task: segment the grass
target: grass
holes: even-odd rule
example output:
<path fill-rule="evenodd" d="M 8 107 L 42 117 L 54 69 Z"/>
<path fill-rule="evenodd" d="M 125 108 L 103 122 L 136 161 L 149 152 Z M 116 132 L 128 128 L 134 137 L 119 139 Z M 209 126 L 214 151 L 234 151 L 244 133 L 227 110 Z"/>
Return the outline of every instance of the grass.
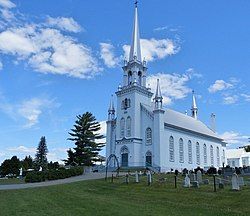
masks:
<path fill-rule="evenodd" d="M 146 177 L 143 178 L 141 183 L 137 184 L 132 181 L 127 185 L 123 183 L 124 179 L 115 179 L 114 183 L 106 182 L 102 180 L 85 181 L 74 183 L 40 188 L 5 191 L 0 191 L 0 216 L 10 215 L 41 216 L 45 215 L 54 216 L 71 215 L 73 216 L 82 215 L 86 216 L 91 215 L 116 215 L 121 216 L 134 215 L 138 216 L 167 215 L 175 216 L 176 215 L 189 215 L 193 216 L 200 215 L 228 215 L 250 215 L 250 208 L 249 204 L 250 198 L 250 187 L 246 186 L 240 191 L 236 192 L 230 190 L 230 186 L 226 186 L 224 189 L 214 193 L 212 184 L 208 185 L 202 185 L 199 189 L 191 188 L 182 188 L 179 181 L 177 190 L 174 187 L 172 176 L 167 176 L 167 183 L 159 183 L 155 180 L 152 186 L 147 186 Z"/>
<path fill-rule="evenodd" d="M 0 185 L 4 185 L 15 184 L 21 184 L 25 183 L 24 179 L 11 178 L 9 179 L 0 179 Z"/>

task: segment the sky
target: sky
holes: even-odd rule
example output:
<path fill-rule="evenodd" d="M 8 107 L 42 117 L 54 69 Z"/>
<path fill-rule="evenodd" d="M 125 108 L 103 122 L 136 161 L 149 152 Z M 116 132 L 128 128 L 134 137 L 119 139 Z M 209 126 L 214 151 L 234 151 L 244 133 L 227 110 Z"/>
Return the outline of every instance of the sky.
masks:
<path fill-rule="evenodd" d="M 101 133 L 105 134 L 105 123 L 110 98 L 122 81 L 122 70 L 123 60 L 127 56 L 131 40 L 134 11 L 134 0 L 97 0 L 93 1 L 71 0 L 0 0 L 0 162 L 16 154 L 21 159 L 28 155 L 34 156 L 39 141 L 41 136 L 46 136 L 49 151 L 48 159 L 53 161 L 66 159 L 66 149 L 74 147 L 73 143 L 67 140 L 68 134 L 74 123 L 76 115 L 89 111 L 93 113 L 102 126 Z M 218 0 L 203 1 L 197 0 L 188 1 L 184 0 L 175 1 L 167 0 L 141 0 L 138 4 L 142 54 L 143 58 L 147 61 L 148 75 L 147 81 L 154 92 L 157 77 L 159 78 L 164 99 L 164 107 L 183 112 L 187 110 L 190 115 L 192 89 L 197 96 L 198 118 L 209 126 L 211 112 L 216 114 L 216 131 L 228 144 L 228 148 L 236 148 L 247 144 L 250 136 L 250 25 L 250 1 Z"/>

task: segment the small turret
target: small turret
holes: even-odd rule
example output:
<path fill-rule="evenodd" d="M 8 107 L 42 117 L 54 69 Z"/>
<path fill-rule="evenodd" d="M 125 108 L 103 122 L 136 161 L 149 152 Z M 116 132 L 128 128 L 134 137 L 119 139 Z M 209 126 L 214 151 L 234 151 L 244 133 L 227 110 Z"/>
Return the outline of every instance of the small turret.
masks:
<path fill-rule="evenodd" d="M 198 112 L 198 108 L 197 107 L 195 95 L 194 90 L 192 92 L 192 109 L 191 107 L 192 116 L 193 118 L 197 119 Z"/>
<path fill-rule="evenodd" d="M 110 105 L 108 111 L 108 120 L 114 120 L 115 118 L 115 111 L 113 99 L 113 94 L 111 97 Z"/>
<path fill-rule="evenodd" d="M 155 109 L 158 110 L 162 109 L 162 105 L 163 99 L 160 88 L 159 79 L 157 79 L 157 84 L 156 93 L 154 99 L 155 105 Z"/>
<path fill-rule="evenodd" d="M 210 121 L 212 122 L 210 122 L 211 126 L 210 126 L 213 131 L 216 132 L 216 115 L 213 113 L 211 113 Z"/>

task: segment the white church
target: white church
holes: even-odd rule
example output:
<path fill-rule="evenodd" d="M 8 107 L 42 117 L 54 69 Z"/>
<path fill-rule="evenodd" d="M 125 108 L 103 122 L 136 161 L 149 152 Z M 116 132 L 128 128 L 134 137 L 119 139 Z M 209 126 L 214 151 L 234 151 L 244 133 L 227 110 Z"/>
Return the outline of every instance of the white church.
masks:
<path fill-rule="evenodd" d="M 212 166 L 217 168 L 222 167 L 226 160 L 225 156 L 226 144 L 214 131 L 198 119 L 198 110 L 194 93 L 192 100 L 191 116 L 169 109 L 164 109 L 162 105 L 163 101 L 160 86 L 160 80 L 157 80 L 157 88 L 154 95 L 146 84 L 147 72 L 146 62 L 142 60 L 140 42 L 138 14 L 138 9 L 136 4 L 133 32 L 129 58 L 125 63 L 123 67 L 123 84 L 118 87 L 118 91 L 115 93 L 117 97 L 117 107 L 115 111 L 113 99 L 112 98 L 108 112 L 106 143 L 106 158 L 115 155 L 118 160 L 121 167 L 152 167 L 157 169 L 162 172 L 168 171 L 172 169 L 176 169 L 181 170 L 185 168 L 189 169 L 193 169 L 198 167 L 207 168 Z"/>

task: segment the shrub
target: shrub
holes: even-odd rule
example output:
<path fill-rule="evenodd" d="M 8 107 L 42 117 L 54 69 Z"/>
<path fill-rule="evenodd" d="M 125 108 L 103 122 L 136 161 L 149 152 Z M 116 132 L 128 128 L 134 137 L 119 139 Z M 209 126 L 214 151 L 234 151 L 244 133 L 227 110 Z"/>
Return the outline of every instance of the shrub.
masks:
<path fill-rule="evenodd" d="M 195 170 L 194 168 L 194 171 L 197 175 L 197 171 L 200 170 L 203 174 L 204 172 L 204 170 L 198 166 Z"/>
<path fill-rule="evenodd" d="M 68 169 L 62 168 L 55 170 L 51 170 L 39 172 L 37 171 L 28 172 L 25 179 L 26 182 L 31 182 L 29 183 L 37 182 L 41 182 L 47 180 L 55 180 L 68 178 L 74 176 L 82 175 L 83 173 L 83 168 L 81 167 L 75 167 Z"/>
<path fill-rule="evenodd" d="M 211 167 L 207 170 L 207 174 L 217 174 L 217 169 L 215 167 Z"/>

